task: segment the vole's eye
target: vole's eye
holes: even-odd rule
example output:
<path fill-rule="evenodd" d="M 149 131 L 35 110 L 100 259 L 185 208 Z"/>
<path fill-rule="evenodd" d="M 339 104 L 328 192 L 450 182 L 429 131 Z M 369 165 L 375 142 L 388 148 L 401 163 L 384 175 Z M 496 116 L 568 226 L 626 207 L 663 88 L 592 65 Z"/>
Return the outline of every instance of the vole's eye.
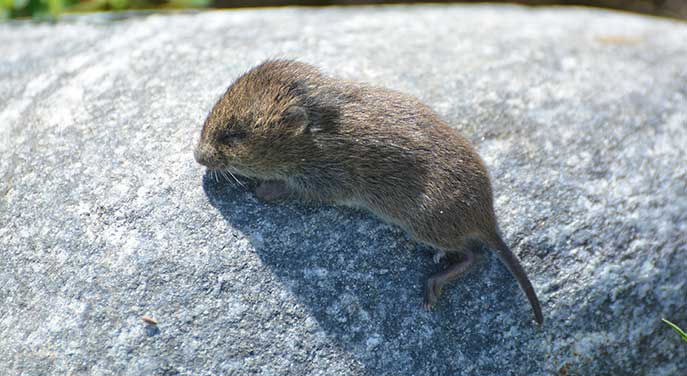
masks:
<path fill-rule="evenodd" d="M 246 133 L 241 131 L 234 130 L 230 130 L 224 132 L 219 135 L 218 140 L 220 143 L 227 144 L 232 144 L 237 142 L 240 141 L 246 137 Z"/>

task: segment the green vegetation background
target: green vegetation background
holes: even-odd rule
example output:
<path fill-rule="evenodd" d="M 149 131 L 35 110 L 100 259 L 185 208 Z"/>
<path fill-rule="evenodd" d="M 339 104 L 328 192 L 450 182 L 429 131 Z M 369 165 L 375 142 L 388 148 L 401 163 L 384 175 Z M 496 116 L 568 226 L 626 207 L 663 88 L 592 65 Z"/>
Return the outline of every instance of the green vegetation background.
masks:
<path fill-rule="evenodd" d="M 135 9 L 173 9 L 207 7 L 210 3 L 210 0 L 85 0 L 0 0 L 0 20 L 10 18 L 20 18 L 29 17 L 43 19 L 53 19 L 66 12 L 84 12 L 128 10 Z"/>
<path fill-rule="evenodd" d="M 0 0 L 0 20 L 12 18 L 24 18 L 55 19 L 64 13 L 150 9 L 176 9 L 209 7 L 224 8 L 295 5 L 342 5 L 421 2 L 458 2 L 471 3 L 488 1 L 495 2 L 509 2 L 530 5 L 578 5 L 604 7 L 657 15 L 687 20 L 687 0 Z"/>

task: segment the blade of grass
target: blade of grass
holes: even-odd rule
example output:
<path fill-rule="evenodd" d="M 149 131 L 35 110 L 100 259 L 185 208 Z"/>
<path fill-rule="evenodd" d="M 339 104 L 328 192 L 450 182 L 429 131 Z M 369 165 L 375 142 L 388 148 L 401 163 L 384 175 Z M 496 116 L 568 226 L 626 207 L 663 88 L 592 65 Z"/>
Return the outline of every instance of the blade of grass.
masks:
<path fill-rule="evenodd" d="M 669 325 L 669 326 L 681 336 L 683 340 L 687 342 L 687 333 L 686 333 L 680 328 L 675 324 L 671 322 L 664 318 L 663 317 L 662 321 Z"/>
<path fill-rule="evenodd" d="M 58 17 L 63 11 L 64 5 L 63 0 L 48 0 L 47 2 L 50 15 L 54 17 Z"/>

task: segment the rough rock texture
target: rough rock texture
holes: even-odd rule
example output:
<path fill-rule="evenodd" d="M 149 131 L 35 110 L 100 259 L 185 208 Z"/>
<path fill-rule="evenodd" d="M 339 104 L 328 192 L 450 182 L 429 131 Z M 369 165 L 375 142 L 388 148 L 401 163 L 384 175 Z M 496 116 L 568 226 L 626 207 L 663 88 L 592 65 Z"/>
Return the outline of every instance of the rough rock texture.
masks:
<path fill-rule="evenodd" d="M 678 374 L 684 371 L 687 346 L 660 320 L 663 316 L 687 328 L 687 24 L 605 11 L 484 6 L 403 7 L 255 10 L 133 17 L 114 21 L 88 15 L 57 24 L 13 22 L 0 25 L 0 369 L 7 374 L 100 374 L 421 375 Z M 427 249 L 412 242 L 402 232 L 360 212 L 331 207 L 305 207 L 296 203 L 268 205 L 257 202 L 252 193 L 230 181 L 216 180 L 193 161 L 191 152 L 206 113 L 235 76 L 267 57 L 298 57 L 336 75 L 378 83 L 418 95 L 475 143 L 490 168 L 495 186 L 497 209 L 506 238 L 523 261 L 543 303 L 546 321 L 540 329 L 515 281 L 493 255 L 487 257 L 471 274 L 451 287 L 434 312 L 421 310 L 421 282 L 435 270 Z M 158 326 L 144 324 L 143 314 L 157 319 Z"/>

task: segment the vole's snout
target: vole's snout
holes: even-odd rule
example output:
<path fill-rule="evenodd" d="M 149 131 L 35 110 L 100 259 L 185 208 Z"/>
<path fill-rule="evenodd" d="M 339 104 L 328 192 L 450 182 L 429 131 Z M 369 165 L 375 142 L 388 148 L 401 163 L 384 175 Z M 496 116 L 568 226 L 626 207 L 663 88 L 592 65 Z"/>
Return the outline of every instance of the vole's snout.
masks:
<path fill-rule="evenodd" d="M 200 144 L 194 149 L 194 157 L 197 162 L 202 165 L 212 168 L 214 164 L 216 158 L 213 159 L 214 153 L 206 147 Z"/>
<path fill-rule="evenodd" d="M 194 151 L 194 159 L 200 164 L 204 165 L 204 157 L 200 151 L 198 146 Z"/>

